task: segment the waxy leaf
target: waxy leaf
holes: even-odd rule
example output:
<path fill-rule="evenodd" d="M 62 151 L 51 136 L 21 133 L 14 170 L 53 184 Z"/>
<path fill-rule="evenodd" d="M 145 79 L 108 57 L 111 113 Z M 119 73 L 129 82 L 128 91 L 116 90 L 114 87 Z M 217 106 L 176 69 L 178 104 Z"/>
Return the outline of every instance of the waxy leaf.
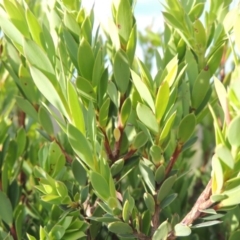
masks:
<path fill-rule="evenodd" d="M 189 236 L 191 234 L 191 230 L 190 227 L 187 226 L 180 223 L 174 226 L 175 237 L 176 236 L 180 236 L 178 237 L 185 236 Z"/>
<path fill-rule="evenodd" d="M 171 130 L 173 124 L 176 117 L 177 112 L 175 111 L 167 120 L 162 131 L 161 132 L 159 140 L 160 140 L 160 143 L 164 143 L 163 142 L 168 136 Z"/>
<path fill-rule="evenodd" d="M 140 103 L 138 103 L 136 110 L 137 111 L 137 115 L 141 122 L 148 128 L 155 133 L 158 133 L 158 124 L 156 119 L 152 111 L 146 106 Z"/>
<path fill-rule="evenodd" d="M 235 168 L 234 167 L 234 160 L 232 155 L 229 149 L 225 146 L 221 144 L 217 146 L 215 151 L 217 156 L 231 169 Z"/>
<path fill-rule="evenodd" d="M 131 6 L 129 1 L 121 0 L 118 6 L 116 18 L 116 23 L 117 25 L 119 30 L 120 40 L 125 47 L 127 42 L 128 42 L 130 34 L 132 29 L 133 19 Z"/>
<path fill-rule="evenodd" d="M 109 108 L 110 104 L 110 98 L 107 98 L 102 105 L 100 109 L 99 116 L 99 120 L 100 126 L 104 128 L 106 125 L 109 118 L 108 117 Z"/>
<path fill-rule="evenodd" d="M 132 79 L 135 86 L 138 92 L 141 97 L 148 105 L 155 114 L 155 107 L 153 99 L 150 92 L 148 88 L 141 79 L 135 72 L 131 70 Z"/>
<path fill-rule="evenodd" d="M 11 203 L 9 199 L 4 192 L 0 191 L 0 197 L 1 201 L 0 208 L 0 219 L 2 219 L 5 223 L 9 225 L 9 228 L 12 224 L 13 220 L 13 211 Z"/>
<path fill-rule="evenodd" d="M 75 89 L 73 85 L 69 80 L 67 83 L 68 102 L 71 114 L 72 122 L 72 123 L 85 137 L 85 125 L 84 118 L 81 106 L 79 101 L 78 96 Z"/>
<path fill-rule="evenodd" d="M 161 202 L 170 192 L 172 188 L 172 187 L 175 182 L 177 178 L 176 175 L 172 175 L 174 176 L 171 176 L 164 181 L 159 190 L 157 195 L 157 199 L 158 203 L 162 203 Z"/>
<path fill-rule="evenodd" d="M 178 138 L 181 143 L 184 143 L 190 138 L 194 131 L 196 124 L 196 118 L 194 114 L 190 114 L 186 116 L 181 120 L 178 131 Z"/>
<path fill-rule="evenodd" d="M 122 50 L 118 50 L 114 58 L 113 69 L 115 80 L 116 84 L 118 88 L 121 93 L 125 93 L 128 87 L 130 76 L 130 70 L 128 60 L 126 55 L 124 51 Z"/>
<path fill-rule="evenodd" d="M 33 40 L 40 46 L 44 49 L 45 48 L 44 43 L 44 37 L 42 29 L 37 19 L 32 12 L 28 9 L 26 11 L 26 18 L 29 29 L 30 32 Z"/>
<path fill-rule="evenodd" d="M 76 128 L 73 125 L 69 124 L 68 123 L 67 132 L 68 138 L 71 145 L 73 149 L 83 162 L 88 165 L 91 169 L 94 169 L 95 167 L 94 163 L 93 154 L 89 144 L 87 140 L 83 134 Z"/>
<path fill-rule="evenodd" d="M 111 196 L 109 190 L 109 186 L 107 182 L 99 173 L 91 171 L 90 174 L 90 180 L 93 187 L 99 197 L 106 201 Z"/>
<path fill-rule="evenodd" d="M 200 106 L 204 99 L 207 93 L 209 88 L 210 88 L 210 76 L 209 71 L 202 70 L 198 76 L 193 86 L 192 94 L 191 95 L 192 102 L 192 106 L 195 110 L 196 109 Z"/>
<path fill-rule="evenodd" d="M 62 113 L 67 117 L 69 117 L 69 111 L 68 107 L 67 102 L 60 89 L 56 88 L 56 85 L 52 83 L 52 81 L 39 70 L 36 68 L 32 66 L 33 67 L 30 67 L 31 74 L 35 83 L 37 87 L 47 100 Z"/>
<path fill-rule="evenodd" d="M 114 222 L 109 224 L 108 227 L 109 231 L 110 231 L 116 234 L 128 234 L 133 233 L 133 231 L 131 227 L 126 223 L 118 221 L 119 222 Z"/>
<path fill-rule="evenodd" d="M 132 65 L 134 59 L 135 53 L 137 42 L 137 29 L 136 24 L 135 24 L 132 29 L 131 32 L 129 39 L 127 44 L 126 53 L 127 54 L 130 66 Z"/>
<path fill-rule="evenodd" d="M 152 236 L 152 240 L 166 240 L 169 232 L 170 230 L 169 223 L 166 221 L 164 221 L 158 228 L 154 233 L 153 238 Z"/>
<path fill-rule="evenodd" d="M 129 98 L 127 98 L 124 102 L 122 106 L 120 115 L 121 119 L 121 122 L 124 127 L 131 113 L 132 104 L 131 103 L 131 99 Z"/>
<path fill-rule="evenodd" d="M 156 117 L 158 122 L 160 122 L 164 114 L 168 104 L 170 92 L 169 86 L 167 81 L 162 83 L 158 90 L 157 96 L 155 104 L 156 112 Z"/>
<path fill-rule="evenodd" d="M 81 75 L 85 78 L 90 81 L 92 80 L 92 76 L 94 64 L 94 57 L 93 52 L 89 43 L 83 38 L 80 44 L 78 51 L 78 63 Z"/>
<path fill-rule="evenodd" d="M 144 199 L 145 205 L 146 203 L 147 209 L 151 212 L 149 213 L 154 214 L 155 210 L 155 203 L 154 199 L 152 195 L 148 193 L 144 193 L 143 197 Z"/>
<path fill-rule="evenodd" d="M 238 116 L 234 118 L 231 122 L 228 128 L 227 134 L 229 142 L 230 142 L 230 144 L 236 147 L 239 147 L 240 145 L 240 139 L 239 135 L 240 131 L 240 116 Z"/>

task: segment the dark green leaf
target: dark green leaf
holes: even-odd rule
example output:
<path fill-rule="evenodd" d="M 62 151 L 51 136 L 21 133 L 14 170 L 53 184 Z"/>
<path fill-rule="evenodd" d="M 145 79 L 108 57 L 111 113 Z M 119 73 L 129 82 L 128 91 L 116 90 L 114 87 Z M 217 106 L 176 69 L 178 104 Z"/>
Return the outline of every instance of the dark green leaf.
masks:
<path fill-rule="evenodd" d="M 4 192 L 0 191 L 0 197 L 1 201 L 0 208 L 0 219 L 2 219 L 5 223 L 9 225 L 9 227 L 11 227 L 13 220 L 13 211 L 11 203 L 9 199 Z"/>
<path fill-rule="evenodd" d="M 116 84 L 118 88 L 121 93 L 125 93 L 128 87 L 130 75 L 130 70 L 128 60 L 126 55 L 124 51 L 122 50 L 118 50 L 114 58 L 113 70 Z"/>
<path fill-rule="evenodd" d="M 187 141 L 192 135 L 195 129 L 196 123 L 196 118 L 194 114 L 190 114 L 186 116 L 181 120 L 178 131 L 178 137 L 179 141 L 183 143 L 187 142 Z"/>

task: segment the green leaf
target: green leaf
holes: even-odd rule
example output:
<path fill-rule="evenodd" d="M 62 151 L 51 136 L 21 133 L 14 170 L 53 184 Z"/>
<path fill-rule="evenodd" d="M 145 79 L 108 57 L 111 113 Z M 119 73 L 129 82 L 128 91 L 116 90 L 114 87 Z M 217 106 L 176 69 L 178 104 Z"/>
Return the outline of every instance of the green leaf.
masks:
<path fill-rule="evenodd" d="M 144 180 L 151 191 L 153 195 L 155 192 L 155 182 L 153 170 L 149 167 L 145 161 L 140 161 L 139 164 L 139 168 L 142 175 L 143 179 Z"/>
<path fill-rule="evenodd" d="M 106 180 L 98 173 L 91 171 L 90 174 L 90 180 L 93 187 L 97 195 L 101 198 L 106 201 L 111 195 L 110 194 L 109 190 L 109 186 Z"/>
<path fill-rule="evenodd" d="M 159 140 L 162 145 L 163 142 L 168 136 L 171 130 L 173 124 L 176 117 L 177 112 L 175 111 L 167 120 L 162 131 L 161 132 Z"/>
<path fill-rule="evenodd" d="M 126 55 L 124 51 L 122 50 L 118 50 L 115 55 L 114 60 L 113 67 L 113 71 L 116 84 L 118 88 L 121 93 L 125 93 L 128 87 L 129 83 L 130 74 L 130 70 L 128 60 Z"/>
<path fill-rule="evenodd" d="M 196 118 L 194 114 L 190 114 L 186 116 L 181 120 L 178 131 L 178 137 L 179 141 L 183 143 L 187 142 L 187 141 L 192 135 L 195 129 L 196 123 Z"/>
<path fill-rule="evenodd" d="M 220 160 L 218 159 L 216 155 L 215 154 L 212 158 L 212 162 L 213 176 L 213 183 L 212 190 L 213 194 L 220 194 L 222 190 L 224 182 L 224 176 L 223 167 Z M 215 185 L 216 183 L 216 188 L 214 187 Z"/>
<path fill-rule="evenodd" d="M 92 26 L 90 18 L 90 16 L 87 16 L 84 20 L 82 24 L 81 31 L 82 34 L 85 40 L 87 40 L 87 41 L 91 46 L 92 38 Z"/>
<path fill-rule="evenodd" d="M 227 135 L 229 141 L 231 145 L 236 146 L 234 147 L 239 147 L 240 145 L 240 140 L 239 136 L 240 130 L 240 116 L 238 116 L 234 118 L 231 122 L 228 128 Z"/>
<path fill-rule="evenodd" d="M 102 105 L 99 112 L 99 123 L 101 127 L 105 128 L 106 125 L 108 120 L 109 120 L 108 115 L 110 103 L 110 98 L 106 98 L 106 99 Z"/>
<path fill-rule="evenodd" d="M 159 190 L 157 195 L 157 199 L 158 203 L 162 203 L 161 202 L 170 192 L 172 188 L 172 187 L 175 182 L 177 178 L 176 175 L 172 175 L 174 176 L 171 176 L 164 181 Z"/>
<path fill-rule="evenodd" d="M 176 199 L 178 195 L 177 193 L 172 193 L 174 194 L 171 194 L 164 198 L 160 203 L 160 208 L 163 209 L 169 205 Z"/>
<path fill-rule="evenodd" d="M 120 159 L 116 161 L 112 164 L 111 169 L 111 173 L 113 177 L 117 175 L 122 169 L 124 165 L 124 159 Z"/>
<path fill-rule="evenodd" d="M 214 194 L 213 196 L 212 194 L 210 198 L 213 203 L 218 202 L 220 202 L 225 199 L 229 197 L 227 195 L 219 194 Z"/>
<path fill-rule="evenodd" d="M 70 33 L 77 37 L 78 37 L 80 33 L 80 29 L 78 24 L 73 16 L 67 11 L 64 12 L 63 21 L 65 26 L 69 29 Z"/>
<path fill-rule="evenodd" d="M 33 66 L 37 68 L 46 74 L 53 76 L 53 77 L 49 80 L 54 84 L 58 83 L 57 82 L 56 78 L 54 76 L 55 76 L 55 72 L 53 68 L 52 64 L 47 56 L 44 52 L 34 41 L 30 40 L 24 39 L 23 44 L 24 53 L 27 59 L 30 63 Z"/>
<path fill-rule="evenodd" d="M 11 21 L 16 27 L 25 37 L 29 37 L 29 32 L 27 24 L 24 13 L 24 9 L 23 8 L 20 4 L 19 2 L 15 1 L 4 0 L 3 3 L 6 11 Z"/>
<path fill-rule="evenodd" d="M 72 118 L 72 122 L 75 127 L 85 136 L 86 134 L 85 129 L 85 125 L 84 118 L 81 106 L 79 101 L 78 96 L 74 87 L 70 81 L 69 80 L 67 84 L 68 100 L 69 106 Z"/>
<path fill-rule="evenodd" d="M 153 240 L 166 240 L 169 232 L 170 232 L 169 225 L 170 224 L 166 221 L 164 221 L 158 228 L 154 233 L 152 239 Z"/>
<path fill-rule="evenodd" d="M 160 87 L 159 87 L 155 104 L 156 114 L 157 121 L 160 122 L 164 114 L 168 104 L 170 92 L 170 88 L 169 87 L 168 82 L 163 82 Z"/>
<path fill-rule="evenodd" d="M 148 88 L 140 78 L 135 72 L 131 70 L 132 79 L 136 89 L 137 89 L 138 92 L 142 99 L 146 102 L 153 112 L 154 114 L 155 112 L 155 107 L 153 99 L 150 92 Z"/>
<path fill-rule="evenodd" d="M 123 209 L 122 212 L 122 217 L 125 222 L 128 222 L 131 214 L 129 201 L 127 199 L 124 203 Z"/>
<path fill-rule="evenodd" d="M 101 48 L 99 49 L 94 62 L 92 77 L 92 83 L 94 87 L 99 85 L 100 83 L 101 78 L 104 68 L 103 54 L 103 50 Z"/>
<path fill-rule="evenodd" d="M 152 158 L 153 163 L 158 166 L 160 164 L 162 163 L 159 161 L 164 160 L 162 155 L 162 151 L 160 147 L 156 145 L 153 145 L 150 149 L 150 154 Z"/>
<path fill-rule="evenodd" d="M 195 110 L 196 109 L 200 106 L 204 99 L 210 87 L 210 76 L 209 71 L 202 70 L 198 76 L 193 86 L 191 97 L 192 101 L 192 106 Z"/>
<path fill-rule="evenodd" d="M 158 184 L 160 184 L 163 180 L 165 176 L 165 168 L 162 164 L 161 166 L 159 166 L 155 173 L 155 179 Z"/>
<path fill-rule="evenodd" d="M 154 199 L 152 195 L 148 193 L 144 193 L 143 198 L 148 210 L 149 210 L 152 215 L 154 214 L 155 210 L 155 203 Z"/>
<path fill-rule="evenodd" d="M 80 96 L 93 102 L 96 102 L 96 94 L 92 85 L 91 82 L 86 79 L 82 77 L 78 77 L 76 80 L 76 84 L 77 90 Z"/>
<path fill-rule="evenodd" d="M 223 222 L 221 221 L 213 220 L 215 221 L 209 221 L 198 224 L 192 226 L 192 228 L 196 228 L 207 227 L 221 223 Z"/>
<path fill-rule="evenodd" d="M 88 165 L 91 169 L 94 169 L 95 167 L 92 150 L 91 149 L 89 144 L 87 140 L 81 132 L 76 128 L 70 124 L 68 124 L 67 131 L 68 138 L 71 145 L 73 149 L 83 162 Z"/>
<path fill-rule="evenodd" d="M 92 76 L 94 64 L 94 57 L 93 52 L 89 43 L 83 38 L 80 44 L 78 51 L 78 63 L 81 75 L 88 80 L 92 81 Z"/>
<path fill-rule="evenodd" d="M 208 68 L 209 66 L 209 71 L 211 75 L 215 74 L 216 70 L 219 68 L 220 64 L 224 49 L 225 45 L 226 44 L 222 44 L 208 59 L 207 64 Z"/>
<path fill-rule="evenodd" d="M 139 149 L 145 145 L 148 140 L 148 138 L 144 132 L 139 132 L 134 138 L 133 143 L 133 145 L 132 143 L 134 149 Z"/>
<path fill-rule="evenodd" d="M 205 52 L 206 45 L 207 43 L 207 39 L 206 32 L 202 23 L 199 19 L 196 19 L 193 24 L 194 31 L 194 35 L 196 43 L 195 47 L 195 51 L 200 52 L 202 54 L 206 53 Z"/>
<path fill-rule="evenodd" d="M 38 94 L 39 95 L 29 71 L 28 70 L 22 63 L 19 67 L 19 73 L 18 71 L 19 79 L 19 83 L 21 87 L 22 91 L 23 90 L 26 97 L 31 103 L 33 103 L 37 102 L 38 98 Z"/>
<path fill-rule="evenodd" d="M 41 106 L 38 112 L 38 116 L 40 124 L 41 124 L 44 129 L 49 135 L 53 135 L 54 131 L 52 121 L 49 115 L 49 114 L 44 107 Z"/>
<path fill-rule="evenodd" d="M 45 41 L 42 29 L 37 19 L 31 11 L 27 8 L 26 12 L 25 13 L 28 26 L 29 31 L 31 34 L 33 40 L 40 46 L 41 46 L 43 50 L 45 48 L 44 43 L 44 39 Z"/>
<path fill-rule="evenodd" d="M 0 23 L 1 29 L 4 33 L 5 34 L 9 37 L 18 50 L 22 53 L 23 53 L 22 44 L 23 37 L 20 31 L 13 25 L 11 21 L 10 21 L 5 17 L 1 15 L 0 16 Z"/>
<path fill-rule="evenodd" d="M 17 132 L 16 143 L 17 141 L 17 156 L 23 155 L 22 154 L 25 148 L 27 140 L 26 135 L 26 134 L 25 130 L 21 127 Z"/>
<path fill-rule="evenodd" d="M 163 74 L 161 75 L 164 76 L 164 80 L 162 81 L 167 82 L 170 88 L 173 84 L 176 78 L 178 69 L 178 57 L 176 54 L 176 56 L 172 58 L 170 62 L 169 62 L 164 70 Z"/>
<path fill-rule="evenodd" d="M 232 234 L 229 239 L 230 240 L 239 240 L 240 238 L 240 230 L 238 230 Z"/>
<path fill-rule="evenodd" d="M 226 120 L 226 118 L 229 114 L 228 109 L 227 94 L 226 90 L 224 86 L 221 82 L 220 80 L 215 77 L 214 78 L 214 83 L 215 87 L 218 97 L 219 100 L 222 108 L 224 112 L 225 118 Z"/>
<path fill-rule="evenodd" d="M 153 113 L 147 106 L 140 103 L 139 102 L 136 109 L 137 115 L 138 117 L 143 124 L 147 126 L 147 128 L 148 128 L 155 133 L 158 133 L 158 124 L 156 119 Z"/>
<path fill-rule="evenodd" d="M 234 167 L 234 160 L 232 155 L 229 149 L 225 146 L 221 144 L 217 146 L 215 150 L 216 155 L 231 169 L 235 168 Z"/>
<path fill-rule="evenodd" d="M 119 222 L 114 222 L 109 224 L 108 227 L 109 231 L 112 232 L 116 234 L 129 234 L 133 233 L 133 231 L 131 227 L 126 223 L 118 221 Z"/>
<path fill-rule="evenodd" d="M 13 211 L 11 203 L 9 199 L 4 192 L 0 191 L 0 197 L 1 201 L 0 208 L 0 219 L 2 219 L 5 223 L 11 227 L 13 222 Z"/>
<path fill-rule="evenodd" d="M 33 106 L 29 101 L 24 99 L 20 97 L 16 97 L 16 102 L 19 108 L 26 113 L 37 122 L 38 122 L 38 116 L 37 112 Z"/>
<path fill-rule="evenodd" d="M 200 16 L 201 16 L 204 9 L 204 5 L 205 7 L 204 3 L 200 2 L 201 3 L 198 3 L 193 7 L 189 13 L 189 15 L 188 15 L 192 22 L 196 19 L 200 18 Z"/>
<path fill-rule="evenodd" d="M 174 226 L 175 237 L 176 236 L 180 237 L 185 236 L 189 236 L 191 233 L 191 229 L 187 226 L 180 223 Z"/>
<path fill-rule="evenodd" d="M 75 178 L 78 182 L 80 185 L 85 186 L 87 179 L 87 175 L 86 171 L 83 167 L 81 163 L 77 160 L 75 159 L 72 163 L 72 171 Z"/>
<path fill-rule="evenodd" d="M 127 44 L 126 53 L 127 54 L 130 66 L 132 65 L 134 59 L 135 53 L 137 42 L 137 29 L 136 24 L 135 24 L 132 29 L 131 32 L 129 39 Z"/>
<path fill-rule="evenodd" d="M 140 71 L 141 77 L 141 81 L 142 79 L 143 83 L 145 83 L 148 88 L 148 89 L 152 94 L 153 90 L 153 80 L 150 72 L 147 66 L 139 59 L 137 59 L 137 61 Z"/>
<path fill-rule="evenodd" d="M 127 41 L 128 42 L 130 34 L 132 29 L 133 21 L 132 10 L 129 1 L 121 0 L 118 6 L 116 18 L 117 25 L 119 30 L 120 40 L 122 43 L 122 44 L 126 46 Z"/>
<path fill-rule="evenodd" d="M 69 55 L 71 59 L 71 60 L 76 68 L 79 68 L 78 61 L 78 45 L 73 37 L 67 29 L 63 28 L 63 34 L 67 49 L 69 53 Z"/>
<path fill-rule="evenodd" d="M 69 108 L 66 100 L 62 92 L 61 91 L 53 82 L 39 70 L 36 68 L 32 66 L 30 68 L 31 74 L 36 85 L 39 90 L 49 102 L 59 110 L 64 116 L 68 117 L 69 115 Z"/>
<path fill-rule="evenodd" d="M 108 85 L 107 92 L 111 100 L 114 104 L 116 107 L 117 109 L 118 107 L 118 103 L 119 105 L 118 100 L 118 92 L 116 87 L 114 83 L 110 81 L 109 83 L 108 81 Z"/>
<path fill-rule="evenodd" d="M 151 227 L 151 219 L 152 217 L 148 209 L 146 212 L 145 210 L 143 214 L 142 215 L 142 225 L 141 229 L 144 234 L 149 235 L 149 234 Z"/>
<path fill-rule="evenodd" d="M 131 113 L 132 108 L 131 99 L 129 98 L 127 98 L 124 102 L 122 106 L 120 116 L 122 125 L 125 126 L 129 117 Z"/>

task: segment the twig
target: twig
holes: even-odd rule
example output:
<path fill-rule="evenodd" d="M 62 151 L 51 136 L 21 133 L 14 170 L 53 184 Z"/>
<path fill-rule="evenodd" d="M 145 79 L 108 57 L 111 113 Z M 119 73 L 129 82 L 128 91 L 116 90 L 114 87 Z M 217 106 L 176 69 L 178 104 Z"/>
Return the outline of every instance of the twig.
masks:
<path fill-rule="evenodd" d="M 105 131 L 101 126 L 100 129 L 102 132 L 104 136 L 104 145 L 107 155 L 110 160 L 113 160 L 113 155 L 109 142 L 107 135 Z"/>
<path fill-rule="evenodd" d="M 175 150 L 169 162 L 165 171 L 165 176 L 167 177 L 171 171 L 178 157 L 182 150 L 182 145 L 180 144 L 178 144 L 176 148 L 175 149 Z"/>
<path fill-rule="evenodd" d="M 199 197 L 191 210 L 184 218 L 181 222 L 183 224 L 188 226 L 192 224 L 202 213 L 199 211 L 202 210 L 209 208 L 213 203 L 210 199 L 210 198 L 212 191 L 211 187 L 212 185 L 212 178 L 208 183 L 206 187 Z"/>

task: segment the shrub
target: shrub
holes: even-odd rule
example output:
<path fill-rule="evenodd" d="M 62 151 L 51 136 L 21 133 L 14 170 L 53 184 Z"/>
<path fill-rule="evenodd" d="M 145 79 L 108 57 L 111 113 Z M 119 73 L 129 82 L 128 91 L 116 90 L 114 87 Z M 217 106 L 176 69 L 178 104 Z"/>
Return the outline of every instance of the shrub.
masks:
<path fill-rule="evenodd" d="M 0 20 L 1 32 L 0 53 L 1 57 L 0 82 L 1 95 L 0 126 L 0 239 L 66 239 L 117 239 L 168 240 L 183 237 L 187 239 L 239 239 L 240 234 L 239 227 L 240 177 L 239 173 L 240 155 L 240 90 L 239 65 L 240 33 L 239 29 L 240 19 L 237 8 L 230 10 L 231 1 L 211 1 L 209 7 L 203 0 L 189 1 L 166 0 L 164 4 L 164 31 L 155 33 L 149 28 L 139 35 L 140 44 L 144 50 L 144 62 L 136 56 L 137 36 L 137 23 L 133 14 L 134 0 L 114 0 L 112 4 L 112 17 L 107 26 L 96 26 L 93 9 L 89 13 L 81 6 L 81 0 L 58 0 L 45 2 L 30 0 L 25 1 L 3 0 L 1 4 Z M 154 77 L 151 69 L 155 60 L 157 73 Z"/>

